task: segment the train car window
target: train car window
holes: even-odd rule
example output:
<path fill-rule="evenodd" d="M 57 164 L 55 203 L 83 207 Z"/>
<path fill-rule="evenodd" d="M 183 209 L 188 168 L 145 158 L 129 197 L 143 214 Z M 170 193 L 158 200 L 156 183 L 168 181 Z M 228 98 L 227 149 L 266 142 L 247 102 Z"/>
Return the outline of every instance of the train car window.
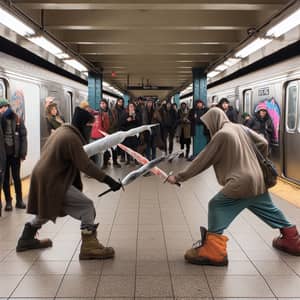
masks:
<path fill-rule="evenodd" d="M 2 98 L 6 98 L 6 86 L 4 80 L 0 79 L 0 97 Z"/>
<path fill-rule="evenodd" d="M 212 103 L 218 103 L 218 96 L 213 96 L 212 99 Z"/>
<path fill-rule="evenodd" d="M 246 112 L 250 114 L 252 114 L 252 90 L 245 90 L 244 92 L 243 107 L 243 111 Z"/>
<path fill-rule="evenodd" d="M 65 94 L 66 106 L 66 110 L 67 108 L 68 115 L 64 116 L 66 117 L 66 121 L 70 122 L 72 120 L 73 106 L 73 93 L 69 91 L 68 90 Z"/>
<path fill-rule="evenodd" d="M 298 83 L 294 81 L 295 82 L 290 82 L 287 87 L 286 98 L 287 96 L 286 103 L 286 130 L 290 132 L 295 131 L 297 123 L 297 117 L 298 97 Z"/>

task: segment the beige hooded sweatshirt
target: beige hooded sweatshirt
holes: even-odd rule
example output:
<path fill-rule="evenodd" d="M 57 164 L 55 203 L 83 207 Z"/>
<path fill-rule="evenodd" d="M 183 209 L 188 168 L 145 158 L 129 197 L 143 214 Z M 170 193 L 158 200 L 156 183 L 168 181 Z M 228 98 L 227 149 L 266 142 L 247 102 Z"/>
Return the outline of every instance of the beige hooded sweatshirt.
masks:
<path fill-rule="evenodd" d="M 213 165 L 217 179 L 220 185 L 224 186 L 221 192 L 227 197 L 238 199 L 256 196 L 266 192 L 262 171 L 251 143 L 255 143 L 264 156 L 267 156 L 268 145 L 265 139 L 243 125 L 231 123 L 224 112 L 218 108 L 212 108 L 200 118 L 210 131 L 211 140 L 207 145 L 184 171 L 178 173 L 176 177 L 179 182 L 185 181 L 195 176 Z"/>

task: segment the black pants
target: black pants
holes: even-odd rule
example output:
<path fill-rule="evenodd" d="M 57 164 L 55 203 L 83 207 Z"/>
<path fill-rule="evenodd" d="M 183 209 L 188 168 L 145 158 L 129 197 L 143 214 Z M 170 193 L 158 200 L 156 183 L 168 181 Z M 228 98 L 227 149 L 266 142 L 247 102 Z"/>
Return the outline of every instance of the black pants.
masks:
<path fill-rule="evenodd" d="M 175 132 L 173 129 L 169 128 L 164 128 L 163 131 L 163 138 L 165 146 L 165 150 L 167 154 L 167 151 L 170 155 L 173 151 L 173 144 Z M 167 147 L 167 139 L 169 139 L 169 147 Z"/>
<path fill-rule="evenodd" d="M 104 164 L 106 164 L 107 165 L 109 160 L 111 156 L 110 152 L 108 150 L 104 152 Z M 113 161 L 113 163 L 117 163 L 117 149 L 115 149 L 111 148 L 112 155 Z"/>
<path fill-rule="evenodd" d="M 21 162 L 20 158 L 16 158 L 13 156 L 7 156 L 6 167 L 5 173 L 4 176 L 3 188 L 6 202 L 12 200 L 11 194 L 10 191 L 10 171 L 11 169 L 12 176 L 13 178 L 17 202 L 22 200 L 22 189 L 20 175 L 20 168 Z"/>

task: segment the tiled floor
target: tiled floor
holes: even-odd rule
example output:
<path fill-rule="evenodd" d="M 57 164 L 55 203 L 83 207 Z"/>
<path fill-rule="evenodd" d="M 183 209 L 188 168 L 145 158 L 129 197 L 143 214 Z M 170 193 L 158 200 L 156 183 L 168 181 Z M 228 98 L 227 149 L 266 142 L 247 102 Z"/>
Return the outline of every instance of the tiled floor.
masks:
<path fill-rule="evenodd" d="M 54 242 L 53 248 L 41 251 L 34 251 L 17 254 L 14 250 L 16 243 L 24 224 L 30 217 L 22 211 L 15 210 L 11 213 L 5 213 L 0 220 L 0 299 L 172 299 L 300 299 L 300 257 L 292 257 L 276 251 L 271 247 L 272 238 L 278 233 L 265 225 L 248 211 L 244 211 L 234 222 L 226 233 L 230 239 L 228 246 L 230 263 L 228 267 L 204 267 L 186 264 L 183 259 L 183 254 L 199 237 L 199 225 L 207 225 L 207 203 L 219 188 L 212 169 L 183 184 L 181 188 L 162 183 L 158 176 L 142 177 L 127 187 L 125 192 L 110 193 L 100 199 L 96 195 L 106 189 L 105 185 L 84 177 L 85 193 L 94 200 L 97 210 L 97 219 L 100 223 L 98 236 L 101 241 L 115 247 L 116 255 L 115 260 L 99 261 L 78 261 L 80 242 L 79 222 L 68 217 L 59 219 L 56 224 L 46 224 L 40 232 L 40 237 L 51 237 Z M 300 209 L 273 196 L 275 202 L 293 222 L 300 226 Z M 184 160 L 175 160 L 172 164 L 166 163 L 161 166 L 165 171 L 182 168 L 187 164 Z M 130 169 L 125 167 L 120 170 L 108 169 L 109 173 L 116 178 L 124 176 Z"/>

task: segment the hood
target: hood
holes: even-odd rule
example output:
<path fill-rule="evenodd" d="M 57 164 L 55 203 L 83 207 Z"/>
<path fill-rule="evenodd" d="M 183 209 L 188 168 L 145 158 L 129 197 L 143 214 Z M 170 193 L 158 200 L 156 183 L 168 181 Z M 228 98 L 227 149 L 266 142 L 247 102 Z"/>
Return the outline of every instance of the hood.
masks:
<path fill-rule="evenodd" d="M 85 133 L 84 130 L 87 123 L 90 123 L 94 121 L 94 117 L 86 110 L 83 109 L 79 107 L 76 107 L 74 113 L 72 121 L 72 125 L 78 129 L 79 130 L 83 137 L 85 137 Z"/>
<path fill-rule="evenodd" d="M 205 124 L 208 129 L 210 133 L 211 137 L 217 133 L 217 131 L 221 130 L 223 127 L 225 123 L 230 123 L 230 122 L 227 116 L 224 111 L 219 108 L 215 107 L 210 109 L 201 117 L 202 122 Z"/>

